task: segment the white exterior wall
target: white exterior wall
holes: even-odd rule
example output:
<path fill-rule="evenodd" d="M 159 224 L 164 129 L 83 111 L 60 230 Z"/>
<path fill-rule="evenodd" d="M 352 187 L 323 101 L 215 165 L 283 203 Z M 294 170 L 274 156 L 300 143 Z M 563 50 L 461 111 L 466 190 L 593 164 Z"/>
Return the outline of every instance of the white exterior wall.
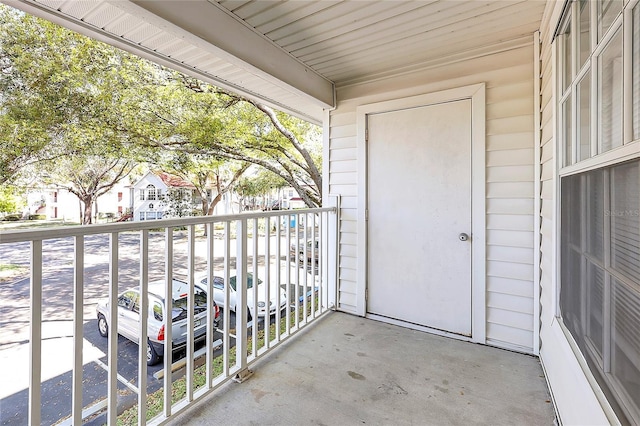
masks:
<path fill-rule="evenodd" d="M 154 185 L 157 192 L 160 191 L 164 196 L 167 192 L 167 186 L 160 178 L 153 173 L 149 172 L 134 184 L 133 196 L 133 220 L 139 220 L 140 212 L 154 211 L 156 212 L 160 211 L 164 212 L 166 209 L 166 205 L 159 200 L 140 200 L 140 189 L 146 189 L 149 184 Z M 154 208 L 150 210 L 150 204 L 153 204 Z"/>
<path fill-rule="evenodd" d="M 356 314 L 358 302 L 365 299 L 357 290 L 358 216 L 358 184 L 358 171 L 356 117 L 356 108 L 361 105 L 406 97 L 480 83 L 486 83 L 486 181 L 487 226 L 486 233 L 487 273 L 486 280 L 487 292 L 486 331 L 488 344 L 534 353 L 536 349 L 534 330 L 538 323 L 534 313 L 534 294 L 538 286 L 534 282 L 533 262 L 534 238 L 534 104 L 533 63 L 534 53 L 532 36 L 530 44 L 512 50 L 383 80 L 337 89 L 338 108 L 330 113 L 328 163 L 328 195 L 341 195 L 341 222 L 339 228 L 338 309 Z"/>
<path fill-rule="evenodd" d="M 595 380 L 586 376 L 559 323 L 555 318 L 557 311 L 558 280 L 557 245 L 556 234 L 558 226 L 557 167 L 556 125 L 557 121 L 554 93 L 554 55 L 552 43 L 554 32 L 562 11 L 563 2 L 548 2 L 541 28 L 541 105 L 540 176 L 541 186 L 540 201 L 541 215 L 540 238 L 540 303 L 541 307 L 540 356 L 561 423 L 568 425 L 604 425 L 613 421 L 607 417 L 600 401 L 605 400 L 602 394 L 599 400 L 594 389 L 598 389 Z"/>
<path fill-rule="evenodd" d="M 37 206 L 40 200 L 44 200 L 46 205 L 45 212 L 47 219 L 61 219 L 72 222 L 80 222 L 81 212 L 84 208 L 77 197 L 66 189 L 60 188 L 45 188 L 41 189 L 30 189 L 27 195 L 28 210 L 30 214 L 34 214 L 37 210 Z M 98 197 L 97 202 L 98 213 L 113 213 L 117 218 L 118 206 L 121 206 L 123 213 L 131 206 L 131 194 L 130 187 L 122 183 L 116 185 L 108 192 Z M 122 192 L 122 199 L 118 201 L 118 193 Z M 96 205 L 93 206 L 95 212 Z"/>

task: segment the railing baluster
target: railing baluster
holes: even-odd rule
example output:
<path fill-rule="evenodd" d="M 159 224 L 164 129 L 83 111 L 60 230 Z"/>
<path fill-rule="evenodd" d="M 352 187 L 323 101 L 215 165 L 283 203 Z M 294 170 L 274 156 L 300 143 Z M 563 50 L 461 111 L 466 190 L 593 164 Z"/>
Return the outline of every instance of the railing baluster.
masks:
<path fill-rule="evenodd" d="M 253 313 L 251 320 L 252 324 L 252 354 L 254 358 L 257 356 L 258 342 L 258 324 L 259 320 L 258 309 L 258 253 L 259 231 L 259 223 L 257 218 L 253 218 L 253 234 L 252 241 L 253 245 L 252 256 L 252 270 L 253 278 L 252 287 L 253 301 L 252 305 Z M 244 280 L 248 282 L 248 278 Z"/>
<path fill-rule="evenodd" d="M 42 268 L 43 264 L 42 247 L 42 240 L 33 240 L 31 243 L 31 255 L 30 294 L 31 298 L 30 309 L 30 376 L 29 380 L 30 384 L 29 389 L 29 424 L 38 426 L 41 422 L 41 389 L 42 333 Z"/>
<path fill-rule="evenodd" d="M 188 226 L 188 243 L 187 264 L 188 268 L 187 281 L 188 285 L 187 306 L 187 318 L 186 363 L 187 367 L 186 374 L 186 398 L 188 402 L 193 401 L 194 379 L 194 335 L 195 323 L 194 312 L 195 308 L 194 293 L 194 280 L 195 258 L 195 225 Z"/>
<path fill-rule="evenodd" d="M 236 260 L 236 365 L 238 372 L 236 376 L 236 380 L 241 381 L 247 367 L 247 268 L 247 219 L 237 219 L 236 240 L 237 251 Z"/>
<path fill-rule="evenodd" d="M 277 215 L 276 220 L 276 261 L 275 265 L 276 269 L 276 278 L 275 278 L 277 287 L 276 288 L 276 305 L 277 305 L 275 317 L 275 339 L 278 344 L 281 338 L 281 325 L 280 327 L 281 319 L 281 304 L 282 302 L 280 297 L 281 281 L 281 270 L 282 266 L 281 259 L 281 217 Z"/>
<path fill-rule="evenodd" d="M 171 416 L 172 408 L 172 375 L 170 371 L 172 363 L 172 321 L 173 267 L 174 246 L 173 241 L 173 228 L 168 227 L 165 231 L 165 296 L 166 294 L 163 321 L 165 329 L 164 352 L 164 362 L 165 368 L 170 370 L 164 376 L 164 415 L 167 417 Z"/>
<path fill-rule="evenodd" d="M 310 255 L 311 261 L 311 268 L 312 272 L 311 276 L 312 280 L 311 287 L 311 317 L 314 318 L 316 317 L 316 269 L 318 265 L 317 262 L 319 259 L 319 257 L 315 247 L 316 241 L 315 228 L 316 230 L 316 214 L 311 215 L 312 220 L 311 227 L 312 231 L 311 240 L 311 251 Z"/>
<path fill-rule="evenodd" d="M 107 388 L 108 398 L 107 423 L 111 426 L 117 425 L 117 404 L 118 388 L 117 390 L 118 376 L 117 365 L 118 355 L 117 350 L 118 346 L 118 321 L 117 306 L 119 270 L 119 233 L 115 232 L 109 234 L 109 291 L 109 319 L 108 346 L 108 381 Z"/>
<path fill-rule="evenodd" d="M 214 349 L 212 345 L 214 338 L 215 329 L 214 324 L 215 317 L 213 280 L 214 272 L 214 222 L 205 224 L 207 236 L 207 256 L 206 260 L 207 266 L 207 281 L 208 285 L 207 292 L 207 306 L 206 351 L 206 383 L 205 388 L 210 389 L 212 385 L 212 376 L 213 370 L 212 365 Z"/>
<path fill-rule="evenodd" d="M 74 344 L 72 380 L 72 420 L 73 424 L 82 424 L 82 412 L 83 406 L 82 389 L 83 367 L 83 330 L 84 298 L 83 286 L 84 282 L 84 236 L 80 235 L 75 237 L 74 250 L 74 287 L 73 304 L 74 308 L 73 329 L 74 330 L 73 337 Z"/>
<path fill-rule="evenodd" d="M 287 251 L 286 258 L 286 294 L 287 298 L 286 311 L 286 333 L 287 337 L 290 335 L 291 319 L 291 259 L 291 214 L 287 214 L 286 219 L 285 225 L 286 229 L 286 247 Z"/>
<path fill-rule="evenodd" d="M 229 377 L 229 366 L 230 360 L 229 356 L 230 342 L 230 308 L 229 304 L 230 294 L 229 276 L 230 262 L 230 222 L 225 220 L 224 227 L 224 269 L 223 273 L 224 291 L 223 331 L 223 373 L 225 377 Z"/>
<path fill-rule="evenodd" d="M 296 249 L 295 256 L 296 267 L 295 282 L 295 330 L 299 329 L 299 313 L 300 305 L 299 301 L 300 293 L 299 289 L 300 285 L 300 237 L 299 233 L 300 221 L 300 215 L 296 213 L 295 218 L 295 245 Z"/>
<path fill-rule="evenodd" d="M 148 332 L 147 328 L 148 322 L 148 260 L 149 238 L 149 230 L 143 229 L 140 234 L 140 296 L 139 319 L 140 331 L 138 369 L 138 425 L 146 425 L 147 401 L 147 356 Z"/>
<path fill-rule="evenodd" d="M 307 324 L 308 320 L 308 301 L 307 295 L 309 291 L 308 288 L 309 262 L 308 264 L 309 254 L 308 241 L 309 215 L 304 213 L 303 246 L 303 269 L 304 273 L 303 278 L 303 323 Z"/>
<path fill-rule="evenodd" d="M 267 350 L 270 346 L 269 332 L 270 330 L 270 288 L 271 284 L 270 273 L 270 222 L 271 224 L 270 217 L 265 217 L 265 253 L 264 257 L 265 261 L 265 306 L 264 329 L 265 340 L 264 341 L 264 346 Z"/>
<path fill-rule="evenodd" d="M 326 243 L 324 243 L 326 240 L 324 232 L 325 228 L 324 223 L 326 217 L 323 211 L 320 215 L 318 225 L 318 250 L 317 254 L 318 258 L 317 268 L 319 277 L 318 278 L 318 309 L 320 314 L 324 313 L 325 304 L 323 298 L 324 293 L 323 288 L 325 284 L 326 276 L 324 273 L 324 248 Z"/>

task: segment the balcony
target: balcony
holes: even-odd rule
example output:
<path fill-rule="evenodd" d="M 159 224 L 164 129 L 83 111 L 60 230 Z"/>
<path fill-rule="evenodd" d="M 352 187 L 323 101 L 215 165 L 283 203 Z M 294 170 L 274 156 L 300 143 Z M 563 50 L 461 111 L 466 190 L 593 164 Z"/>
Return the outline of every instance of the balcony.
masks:
<path fill-rule="evenodd" d="M 0 287 L 0 308 L 3 313 L 0 357 L 3 367 L 0 400 L 1 424 L 117 424 L 154 424 L 248 424 L 292 424 L 310 420 L 331 424 L 453 424 L 470 423 L 553 424 L 553 407 L 538 358 L 436 336 L 333 311 L 336 297 L 337 208 L 325 208 L 87 226 L 30 231 L 11 231 L 0 234 L 0 255 L 3 261 L 30 267 L 29 278 Z M 207 310 L 205 345 L 196 345 L 193 338 L 198 322 L 193 309 L 187 309 L 187 347 L 176 355 L 165 344 L 162 363 L 148 367 L 146 350 L 139 351 L 136 343 L 110 332 L 107 339 L 98 335 L 96 304 L 105 297 L 109 304 L 112 331 L 118 327 L 118 294 L 129 288 L 140 288 L 139 312 L 151 311 L 153 303 L 146 290 L 153 281 L 164 281 L 166 294 L 172 294 L 169 277 L 181 279 L 190 287 L 185 294 L 192 308 L 197 284 L 229 281 L 236 274 L 236 310 L 223 309 L 219 325 L 213 326 L 214 310 Z M 230 286 L 220 288 L 207 286 L 208 307 L 214 298 L 227 307 L 232 297 Z M 150 337 L 149 317 L 139 316 L 137 331 L 139 342 Z M 259 300 L 275 300 L 272 315 L 260 315 Z M 267 285 L 247 287 L 249 274 Z M 172 340 L 172 327 L 165 327 L 164 342 Z"/>
<path fill-rule="evenodd" d="M 0 255 L 2 262 L 27 269 L 30 277 L 1 285 L 0 294 L 3 333 L 0 337 L 0 360 L 3 366 L 0 394 L 0 422 L 4 424 L 116 424 L 119 415 L 143 419 L 140 424 L 164 422 L 229 381 L 241 382 L 251 375 L 251 365 L 328 312 L 335 297 L 335 277 L 329 273 L 335 240 L 336 208 L 321 208 L 291 211 L 188 218 L 24 231 L 7 231 L 0 234 Z M 147 350 L 138 350 L 137 342 L 156 338 L 169 343 L 176 328 L 169 325 L 171 314 L 155 309 L 154 295 L 148 291 L 155 281 L 164 283 L 164 294 L 172 294 L 176 284 L 172 277 L 188 284 L 184 292 L 187 346 L 175 354 L 167 343 L 158 355 L 163 358 L 159 365 L 147 365 Z M 130 288 L 140 295 L 127 317 L 135 316 L 134 337 L 127 339 L 110 332 L 103 338 L 98 331 L 96 304 L 105 306 L 109 329 L 122 331 L 125 325 L 120 294 Z M 213 300 L 226 307 L 235 299 L 235 309 L 222 309 L 220 322 L 214 326 L 215 309 L 206 309 L 206 321 L 194 308 L 196 286 L 207 287 L 205 306 L 213 306 Z M 194 344 L 195 329 L 202 329 L 203 322 L 206 335 L 203 345 Z M 160 320 L 163 327 L 162 340 L 149 323 Z M 271 304 L 271 315 L 265 312 Z"/>

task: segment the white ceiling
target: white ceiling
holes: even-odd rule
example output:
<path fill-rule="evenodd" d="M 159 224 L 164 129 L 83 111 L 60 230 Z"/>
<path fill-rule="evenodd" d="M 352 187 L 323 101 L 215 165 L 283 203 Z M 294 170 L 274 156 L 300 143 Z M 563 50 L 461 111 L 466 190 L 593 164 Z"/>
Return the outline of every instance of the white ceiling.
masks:
<path fill-rule="evenodd" d="M 169 66 L 182 70 L 226 88 L 240 92 L 315 122 L 321 122 L 324 109 L 334 107 L 334 89 L 395 74 L 426 68 L 440 63 L 478 55 L 530 41 L 532 33 L 538 29 L 545 6 L 545 0 L 462 1 L 458 0 L 386 1 L 368 1 L 170 0 L 2 0 L 9 4 Z"/>

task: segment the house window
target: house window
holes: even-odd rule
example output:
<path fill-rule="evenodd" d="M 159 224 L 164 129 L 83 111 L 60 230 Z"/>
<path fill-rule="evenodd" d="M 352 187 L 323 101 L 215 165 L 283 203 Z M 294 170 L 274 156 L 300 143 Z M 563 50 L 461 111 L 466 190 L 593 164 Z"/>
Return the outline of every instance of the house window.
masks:
<path fill-rule="evenodd" d="M 140 189 L 139 192 L 139 199 L 140 201 L 144 201 L 145 199 L 145 191 L 144 189 Z"/>
<path fill-rule="evenodd" d="M 156 200 L 156 189 L 154 185 L 150 184 L 146 186 L 146 195 L 147 195 L 146 199 L 149 200 Z"/>
<path fill-rule="evenodd" d="M 123 193 L 121 192 L 119 192 L 117 193 L 118 201 L 121 202 L 123 197 Z"/>
<path fill-rule="evenodd" d="M 560 273 L 559 318 L 574 341 L 606 398 L 623 423 L 640 423 L 640 29 L 640 1 L 603 0 L 593 1 L 578 0 L 572 3 L 563 17 L 556 43 L 557 55 L 557 99 L 560 176 Z"/>
<path fill-rule="evenodd" d="M 561 247 L 561 280 L 560 307 L 564 324 L 573 337 L 602 388 L 621 418 L 640 420 L 640 160 L 629 162 L 562 178 Z"/>

